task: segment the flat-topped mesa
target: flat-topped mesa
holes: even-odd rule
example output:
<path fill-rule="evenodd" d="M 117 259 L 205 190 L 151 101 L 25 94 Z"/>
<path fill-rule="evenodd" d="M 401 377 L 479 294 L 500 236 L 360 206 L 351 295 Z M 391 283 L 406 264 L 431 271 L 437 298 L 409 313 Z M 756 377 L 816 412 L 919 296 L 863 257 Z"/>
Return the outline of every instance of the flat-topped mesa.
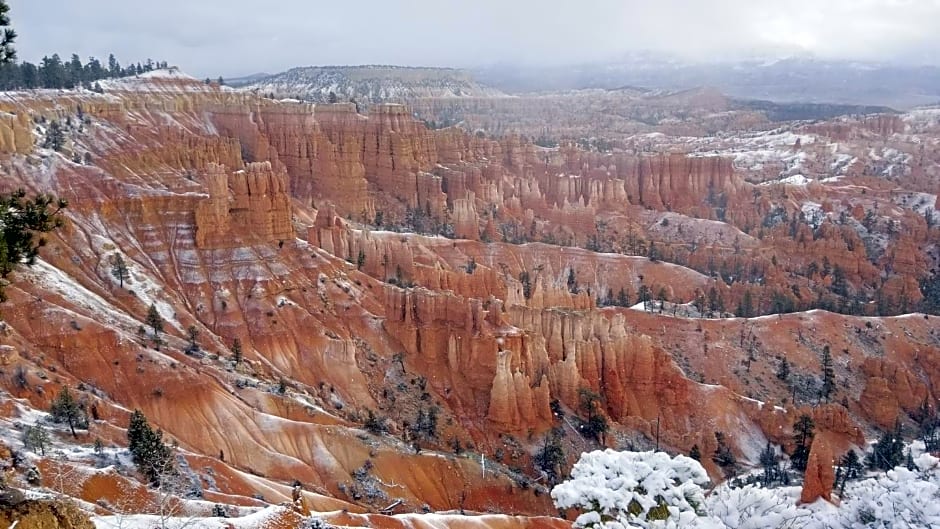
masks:
<path fill-rule="evenodd" d="M 208 198 L 196 206 L 196 245 L 200 248 L 232 248 L 249 243 L 282 241 L 294 239 L 294 230 L 291 221 L 291 204 L 288 192 L 288 176 L 284 170 L 275 171 L 270 162 L 248 163 L 245 169 L 232 173 L 227 173 L 224 166 L 210 164 L 205 177 L 209 193 Z"/>

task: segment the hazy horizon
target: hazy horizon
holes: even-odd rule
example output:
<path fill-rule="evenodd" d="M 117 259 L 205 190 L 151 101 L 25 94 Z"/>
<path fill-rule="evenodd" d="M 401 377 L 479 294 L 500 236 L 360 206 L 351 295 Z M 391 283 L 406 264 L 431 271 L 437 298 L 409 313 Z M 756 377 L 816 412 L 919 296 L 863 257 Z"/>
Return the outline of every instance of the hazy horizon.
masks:
<path fill-rule="evenodd" d="M 20 59 L 37 63 L 43 55 L 79 53 L 83 60 L 92 55 L 104 61 L 111 52 L 121 61 L 165 60 L 194 75 L 234 77 L 262 72 L 274 73 L 298 66 L 379 64 L 465 68 L 504 64 L 546 66 L 615 61 L 629 54 L 647 53 L 695 62 L 749 58 L 777 58 L 803 56 L 828 59 L 940 65 L 940 34 L 935 27 L 940 18 L 940 0 L 794 0 L 783 6 L 778 2 L 735 0 L 702 3 L 692 0 L 663 0 L 655 4 L 633 0 L 588 0 L 575 7 L 563 2 L 523 0 L 512 3 L 482 0 L 471 6 L 456 0 L 407 0 L 400 2 L 359 1 L 355 9 L 338 4 L 310 5 L 302 0 L 283 0 L 274 11 L 243 0 L 136 2 L 45 0 L 10 0 L 12 25 L 20 35 L 16 44 Z"/>

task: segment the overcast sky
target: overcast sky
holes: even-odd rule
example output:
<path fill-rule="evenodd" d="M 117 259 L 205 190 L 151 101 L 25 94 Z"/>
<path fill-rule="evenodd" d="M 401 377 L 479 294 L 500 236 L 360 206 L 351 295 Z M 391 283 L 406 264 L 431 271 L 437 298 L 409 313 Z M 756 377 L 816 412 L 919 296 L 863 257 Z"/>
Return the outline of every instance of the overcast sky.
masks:
<path fill-rule="evenodd" d="M 509 62 L 555 64 L 612 59 L 634 51 L 666 52 L 697 60 L 746 55 L 774 56 L 808 52 L 822 58 L 842 58 L 940 64 L 940 0 L 375 0 L 273 0 L 10 0 L 12 24 L 20 34 L 17 45 L 21 59 L 33 61 L 53 52 L 105 58 L 113 51 L 121 62 L 151 58 L 165 60 L 194 75 L 231 76 L 261 72 L 277 72 L 293 66 L 349 64 L 396 64 L 467 67 Z"/>

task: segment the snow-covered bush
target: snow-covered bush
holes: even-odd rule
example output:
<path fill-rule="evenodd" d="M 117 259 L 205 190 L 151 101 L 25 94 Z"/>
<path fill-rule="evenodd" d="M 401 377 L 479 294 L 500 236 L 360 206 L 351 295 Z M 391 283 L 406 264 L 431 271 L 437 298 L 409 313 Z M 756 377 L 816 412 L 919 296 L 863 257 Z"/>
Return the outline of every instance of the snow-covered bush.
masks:
<path fill-rule="evenodd" d="M 625 529 L 631 527 L 655 529 L 884 529 L 940 528 L 940 459 L 923 452 L 923 444 L 915 442 L 911 449 L 914 454 L 914 471 L 901 466 L 865 479 L 848 482 L 840 507 L 822 501 L 797 508 L 798 487 L 767 489 L 754 486 L 734 488 L 724 485 L 713 490 L 706 499 L 702 488 L 709 480 L 698 461 L 682 456 L 671 457 L 661 452 L 617 452 L 610 450 L 585 453 L 574 467 L 569 480 L 555 487 L 551 494 L 556 506 L 562 509 L 576 508 L 581 511 L 574 524 L 575 529 Z"/>
<path fill-rule="evenodd" d="M 875 529 L 940 527 L 940 460 L 928 454 L 923 454 L 914 459 L 915 467 L 913 471 L 901 466 L 875 477 L 856 482 L 847 489 L 844 500 L 838 514 L 838 521 L 834 526 L 854 529 L 871 528 Z"/>
<path fill-rule="evenodd" d="M 583 454 L 572 470 L 570 479 L 555 487 L 551 494 L 556 506 L 561 509 L 575 508 L 582 511 L 574 523 L 574 528 L 605 529 L 622 529 L 626 527 L 662 528 L 673 527 L 697 527 L 704 512 L 705 498 L 703 488 L 710 481 L 699 461 L 680 455 L 674 457 L 662 452 L 619 452 L 608 449 Z"/>
<path fill-rule="evenodd" d="M 773 490 L 761 488 L 752 485 L 739 488 L 722 486 L 713 491 L 706 500 L 708 514 L 729 529 L 783 529 L 804 527 L 810 514 L 808 510 L 797 508 L 790 499 Z"/>

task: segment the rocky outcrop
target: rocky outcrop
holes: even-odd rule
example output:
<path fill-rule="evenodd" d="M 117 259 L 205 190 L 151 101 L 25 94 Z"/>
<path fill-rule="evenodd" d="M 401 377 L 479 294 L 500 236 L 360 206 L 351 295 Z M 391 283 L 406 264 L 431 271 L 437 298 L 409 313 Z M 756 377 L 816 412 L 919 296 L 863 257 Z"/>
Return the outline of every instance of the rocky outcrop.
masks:
<path fill-rule="evenodd" d="M 800 502 L 805 504 L 812 503 L 820 499 L 831 502 L 831 495 L 835 478 L 833 467 L 834 456 L 827 440 L 822 435 L 818 435 L 814 439 L 811 447 L 800 498 Z"/>
<path fill-rule="evenodd" d="M 0 116 L 0 153 L 11 153 L 26 154 L 32 150 L 34 142 L 32 133 L 30 130 L 31 121 L 27 115 L 21 111 L 19 114 L 5 113 Z M 0 111 L 4 107 L 0 105 Z"/>
<path fill-rule="evenodd" d="M 88 516 L 71 503 L 49 500 L 30 500 L 11 506 L 0 506 L 0 525 L 11 528 L 15 521 L 17 529 L 94 529 L 94 524 L 89 520 Z"/>
<path fill-rule="evenodd" d="M 224 166 L 210 164 L 205 177 L 210 197 L 197 205 L 195 214 L 196 244 L 198 248 L 228 248 L 261 242 L 271 242 L 293 240 L 294 234 L 291 218 L 291 200 L 288 194 L 288 178 L 285 172 L 275 172 L 270 162 L 248 164 L 245 169 L 228 175 Z"/>

